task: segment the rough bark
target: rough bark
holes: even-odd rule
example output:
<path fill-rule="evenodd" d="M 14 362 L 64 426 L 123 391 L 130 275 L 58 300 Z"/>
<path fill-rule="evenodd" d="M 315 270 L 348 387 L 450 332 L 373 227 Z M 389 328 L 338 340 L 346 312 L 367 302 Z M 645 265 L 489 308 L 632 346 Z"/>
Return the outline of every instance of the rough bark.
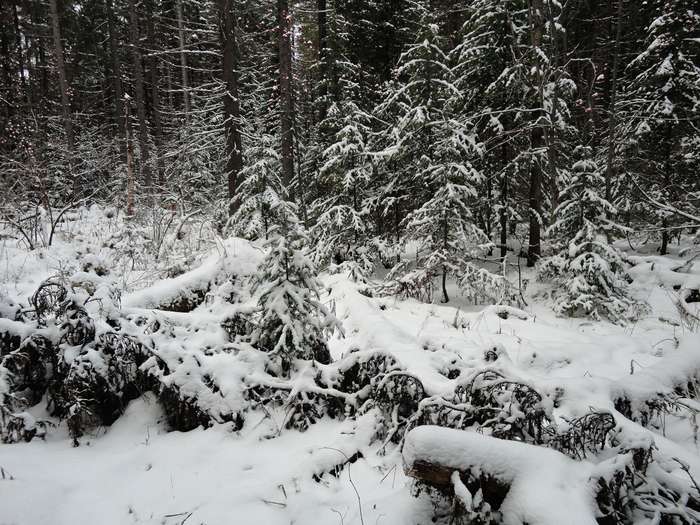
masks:
<path fill-rule="evenodd" d="M 25 98 L 28 110 L 31 110 L 32 105 L 31 88 L 31 84 L 27 75 L 28 71 L 25 66 L 24 57 L 24 52 L 22 42 L 18 10 L 16 3 L 13 7 L 13 20 L 15 31 L 15 41 L 18 63 L 18 72 L 22 89 L 25 95 Z M 8 87 L 10 84 L 10 80 L 8 77 Z"/>
<path fill-rule="evenodd" d="M 127 172 L 127 184 L 126 207 L 126 213 L 130 218 L 134 213 L 134 178 L 133 155 L 133 138 L 131 120 L 130 116 L 131 110 L 131 103 L 129 99 L 127 99 L 125 105 L 125 141 Z"/>
<path fill-rule="evenodd" d="M 609 141 L 606 159 L 605 184 L 605 197 L 608 202 L 612 202 L 612 182 L 615 176 L 614 161 L 616 142 L 617 110 L 616 105 L 617 89 L 619 66 L 620 45 L 622 26 L 622 16 L 623 0 L 618 0 L 618 6 L 616 18 L 616 34 L 613 53 L 612 76 L 612 82 L 610 98 L 610 115 L 608 125 L 608 133 Z"/>
<path fill-rule="evenodd" d="M 327 0 L 317 0 L 318 22 L 318 40 L 319 62 L 319 75 L 320 79 L 319 88 L 319 123 L 326 118 L 329 75 L 328 76 L 329 65 L 327 13 Z"/>
<path fill-rule="evenodd" d="M 278 16 L 279 82 L 281 144 L 282 170 L 283 180 L 290 200 L 294 200 L 293 182 L 294 178 L 294 170 L 293 101 L 292 59 L 291 46 L 291 17 L 289 11 L 288 0 L 277 0 Z"/>
<path fill-rule="evenodd" d="M 118 51 L 113 2 L 112 0 L 106 0 L 105 6 L 107 14 L 108 29 L 109 37 L 109 48 L 111 65 L 112 69 L 111 74 L 111 79 L 114 101 L 114 118 L 117 128 L 117 135 L 120 139 L 119 142 L 122 155 L 126 155 L 126 147 L 123 139 L 126 133 L 123 102 L 123 89 L 121 77 L 121 62 Z"/>
<path fill-rule="evenodd" d="M 227 153 L 226 170 L 228 186 L 229 208 L 229 215 L 234 215 L 236 207 L 234 200 L 238 183 L 238 175 L 242 167 L 242 154 L 240 124 L 240 105 L 238 91 L 238 49 L 236 37 L 236 18 L 233 9 L 234 0 L 219 0 L 220 16 L 220 34 L 223 56 L 223 76 L 225 87 L 223 102 L 224 117 L 226 132 L 226 145 Z"/>
<path fill-rule="evenodd" d="M 442 269 L 442 277 L 441 281 L 442 288 L 443 298 L 442 302 L 445 303 L 449 302 L 449 298 L 448 293 L 446 288 L 447 274 L 447 266 L 443 264 Z M 449 228 L 447 219 L 443 218 L 443 248 L 446 252 L 449 246 L 448 241 L 448 228 Z"/>
<path fill-rule="evenodd" d="M 128 6 L 129 10 L 129 32 L 132 60 L 132 66 L 134 78 L 134 90 L 138 122 L 139 126 L 139 141 L 140 157 L 139 168 L 142 181 L 148 192 L 152 183 L 152 177 L 149 164 L 150 160 L 150 153 L 148 139 L 148 125 L 146 117 L 144 77 L 141 52 L 139 46 L 139 23 L 135 4 L 135 0 L 129 0 Z"/>
<path fill-rule="evenodd" d="M 529 234 L 527 258 L 527 266 L 532 268 L 541 255 L 541 211 L 542 189 L 542 165 L 533 157 L 530 168 L 529 193 L 528 201 L 529 209 Z M 530 7 L 531 40 L 533 48 L 539 48 L 542 42 L 543 28 L 543 0 L 531 0 Z M 546 146 L 544 130 L 539 124 L 532 129 L 531 142 L 532 151 L 538 151 Z M 534 58 L 537 63 L 535 78 L 535 86 L 539 94 L 543 88 L 541 68 L 537 57 Z M 538 96 L 538 104 L 542 97 Z"/>
<path fill-rule="evenodd" d="M 500 225 L 500 255 L 501 259 L 505 259 L 507 255 L 508 222 L 508 199 L 509 195 L 508 178 L 508 173 L 506 172 L 502 174 L 501 187 L 501 193 L 500 197 L 501 201 L 501 205 L 499 221 Z M 508 154 L 506 146 L 503 146 L 503 150 L 504 166 L 507 165 L 508 158 Z"/>
<path fill-rule="evenodd" d="M 181 73 L 183 104 L 185 115 L 185 119 L 188 120 L 190 112 L 189 85 L 187 59 L 185 51 L 185 35 L 181 0 L 177 0 L 176 5 L 176 9 L 178 29 L 178 37 Z"/>
<path fill-rule="evenodd" d="M 5 129 L 6 123 L 16 110 L 15 105 L 14 82 L 16 78 L 17 72 L 12 66 L 11 62 L 12 54 L 11 50 L 13 37 L 15 41 L 15 49 L 18 59 L 19 64 L 22 60 L 22 53 L 20 31 L 16 11 L 16 6 L 13 6 L 14 16 L 13 28 L 14 36 L 10 30 L 10 19 L 11 17 L 10 6 L 0 5 L 0 53 L 2 69 L 2 86 L 0 89 L 0 123 L 0 129 Z M 22 67 L 19 67 L 19 73 L 22 84 L 24 83 L 23 72 Z M 4 147 L 4 140 L 0 139 L 0 148 Z M 22 87 L 22 92 L 26 94 L 26 88 L 23 84 Z"/>
<path fill-rule="evenodd" d="M 159 70 L 159 66 L 157 57 L 151 54 L 148 61 L 149 62 L 151 89 L 151 113 L 154 132 L 154 139 L 156 150 L 157 181 L 159 186 L 163 186 L 165 169 L 164 162 L 162 121 L 160 107 L 160 90 L 159 85 L 160 81 Z M 158 44 L 155 30 L 153 13 L 149 12 L 147 17 L 148 21 L 148 28 L 149 46 L 152 51 L 156 50 Z"/>
<path fill-rule="evenodd" d="M 443 465 L 422 460 L 417 460 L 410 465 L 406 465 L 405 471 L 408 476 L 412 477 L 449 494 L 453 494 L 453 490 L 452 476 L 454 472 L 453 468 L 447 465 Z M 467 479 L 474 479 L 478 480 L 477 486 L 481 490 L 483 499 L 495 508 L 498 508 L 505 498 L 510 488 L 508 484 L 476 469 L 471 469 L 459 472 L 463 481 Z"/>
<path fill-rule="evenodd" d="M 57 6 L 57 0 L 50 0 L 50 10 L 53 40 L 53 48 L 59 80 L 59 84 L 61 100 L 61 108 L 68 149 L 69 161 L 72 164 L 72 157 L 74 150 L 74 137 L 71 116 L 70 102 L 68 92 L 68 84 L 65 66 L 63 48 L 61 38 L 60 24 Z"/>

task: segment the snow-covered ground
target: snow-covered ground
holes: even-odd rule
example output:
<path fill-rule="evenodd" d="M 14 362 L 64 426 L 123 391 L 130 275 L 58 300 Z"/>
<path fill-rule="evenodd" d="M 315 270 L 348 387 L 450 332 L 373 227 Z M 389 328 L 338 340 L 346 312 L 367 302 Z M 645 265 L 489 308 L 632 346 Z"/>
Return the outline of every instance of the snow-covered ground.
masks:
<path fill-rule="evenodd" d="M 427 494 L 412 495 L 414 480 L 405 475 L 400 447 L 373 440 L 377 418 L 375 411 L 342 420 L 324 418 L 305 431 L 279 430 L 281 414 L 252 411 L 241 430 L 234 431 L 231 423 L 185 432 L 167 432 L 163 414 L 153 395 L 147 394 L 134 401 L 112 427 L 95 429 L 74 448 L 63 423 L 50 431 L 44 440 L 0 446 L 0 525 L 155 524 L 366 524 L 397 525 L 430 523 L 433 508 Z M 546 393 L 562 392 L 552 413 L 559 418 L 579 417 L 593 410 L 611 411 L 627 439 L 653 439 L 663 457 L 681 459 L 700 480 L 700 449 L 691 412 L 666 417 L 662 428 L 643 427 L 615 413 L 614 400 L 621 395 L 640 402 L 655 393 L 672 391 L 676 383 L 700 368 L 700 335 L 681 321 L 675 304 L 673 285 L 696 286 L 700 280 L 700 261 L 679 273 L 673 271 L 684 259 L 636 254 L 638 265 L 632 269 L 634 295 L 650 304 L 648 315 L 628 326 L 556 317 L 550 310 L 545 287 L 532 283 L 527 292 L 526 315 L 505 315 L 496 307 L 470 305 L 453 289 L 453 302 L 446 305 L 368 296 L 343 275 L 324 275 L 325 301 L 344 325 L 345 338 L 337 334 L 330 342 L 332 357 L 339 359 L 353 351 L 390 353 L 406 371 L 420 378 L 428 396 L 449 396 L 461 379 L 487 366 L 485 350 L 496 349 L 500 370 Z M 81 231 L 64 231 L 55 246 L 28 252 L 5 240 L 0 247 L 0 294 L 19 299 L 28 297 L 43 279 L 89 256 L 110 266 L 112 276 L 124 289 L 123 308 L 146 309 L 174 290 L 172 285 L 151 285 L 166 272 L 153 261 L 142 266 L 114 258 L 115 250 L 108 247 L 109 220 L 87 217 L 80 223 L 93 225 Z M 171 252 L 194 266 L 207 269 L 230 260 L 251 262 L 255 256 L 243 257 L 250 246 L 227 242 L 202 257 L 193 244 Z M 563 504 L 592 505 L 592 499 L 548 498 L 548 502 L 564 512 Z M 567 523 L 590 523 L 590 514 L 571 512 Z M 334 476 L 329 471 L 360 451 L 360 456 Z M 572 469 L 571 485 L 586 483 L 577 477 L 588 471 Z M 526 467 L 536 474 L 538 457 L 533 456 Z M 513 523 L 527 514 L 514 511 Z M 248 274 L 252 269 L 240 267 L 232 270 Z M 42 403 L 32 411 L 42 417 Z"/>

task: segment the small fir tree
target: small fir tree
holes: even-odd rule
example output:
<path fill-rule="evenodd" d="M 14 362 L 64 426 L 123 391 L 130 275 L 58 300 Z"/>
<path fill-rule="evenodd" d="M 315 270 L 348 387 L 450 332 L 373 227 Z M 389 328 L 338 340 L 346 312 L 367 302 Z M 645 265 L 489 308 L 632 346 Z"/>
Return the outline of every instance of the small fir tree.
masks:
<path fill-rule="evenodd" d="M 312 359 L 327 364 L 330 360 L 330 355 L 326 342 L 326 335 L 330 329 L 339 328 L 337 320 L 320 302 L 319 284 L 314 266 L 307 254 L 308 237 L 296 215 L 296 207 L 291 203 L 281 200 L 272 208 L 278 222 L 270 229 L 266 255 L 259 268 L 253 284 L 253 292 L 257 298 L 260 314 L 256 329 L 253 334 L 253 342 L 262 350 L 280 357 L 283 371 L 288 371 L 295 359 Z"/>
<path fill-rule="evenodd" d="M 600 195 L 604 184 L 604 179 L 592 157 L 592 148 L 579 145 L 574 151 L 575 161 L 569 183 L 562 193 L 561 202 L 555 211 L 556 220 L 549 229 L 555 254 L 541 263 L 540 270 L 541 275 L 552 278 L 561 285 L 555 300 L 555 311 L 561 315 L 576 316 L 585 315 L 595 319 L 604 318 L 617 322 L 629 316 L 635 303 L 628 295 L 628 280 L 621 252 L 608 242 L 607 237 L 615 227 L 607 218 L 615 215 L 615 208 Z"/>
<path fill-rule="evenodd" d="M 314 259 L 317 264 L 326 264 L 333 258 L 343 261 L 350 261 L 359 266 L 363 272 L 370 272 L 373 266 L 370 252 L 370 236 L 369 211 L 366 205 L 366 198 L 369 185 L 371 181 L 373 166 L 366 143 L 370 129 L 368 123 L 369 117 L 352 102 L 334 104 L 329 110 L 329 117 L 338 119 L 340 126 L 334 137 L 334 141 L 323 153 L 323 164 L 320 170 L 320 182 L 322 187 L 336 190 L 327 192 L 314 203 L 312 211 L 316 221 L 311 233 L 314 240 Z"/>
<path fill-rule="evenodd" d="M 228 222 L 232 233 L 251 240 L 262 238 L 267 239 L 276 220 L 274 211 L 281 209 L 281 195 L 282 182 L 280 177 L 281 161 L 279 153 L 273 137 L 269 135 L 262 135 L 256 144 L 251 144 L 248 148 L 246 154 L 247 163 L 240 173 L 241 182 L 238 187 L 234 201 L 235 212 Z"/>

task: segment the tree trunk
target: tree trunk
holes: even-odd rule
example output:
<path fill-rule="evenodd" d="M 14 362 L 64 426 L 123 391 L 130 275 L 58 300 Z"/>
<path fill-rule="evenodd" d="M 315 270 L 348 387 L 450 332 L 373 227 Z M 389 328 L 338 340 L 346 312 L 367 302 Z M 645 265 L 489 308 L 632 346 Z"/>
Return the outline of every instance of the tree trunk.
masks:
<path fill-rule="evenodd" d="M 673 180 L 672 173 L 672 147 L 671 143 L 672 139 L 672 131 L 671 124 L 664 125 L 664 163 L 662 179 L 663 181 L 662 193 L 670 192 Z M 669 235 L 668 225 L 669 226 L 667 217 L 663 215 L 661 223 L 662 233 L 660 251 L 660 255 L 664 255 L 668 254 Z M 673 202 L 670 193 L 667 200 Z"/>
<path fill-rule="evenodd" d="M 147 192 L 150 193 L 150 189 L 152 182 L 152 178 L 149 164 L 150 156 L 148 137 L 148 126 L 146 118 L 144 78 L 141 53 L 139 47 L 139 28 L 135 0 L 128 0 L 130 28 L 129 32 L 132 57 L 132 65 L 134 77 L 134 86 L 137 114 L 139 126 L 140 174 Z"/>
<path fill-rule="evenodd" d="M 113 0 L 106 0 L 106 5 L 109 39 L 109 45 L 110 57 L 112 65 L 112 87 L 114 99 L 114 120 L 117 126 L 117 135 L 119 138 L 119 144 L 123 157 L 126 153 L 126 148 L 124 140 L 126 130 L 123 103 L 123 89 L 121 77 L 121 63 L 119 58 L 114 16 Z"/>
<path fill-rule="evenodd" d="M 530 171 L 529 192 L 529 236 L 527 258 L 527 267 L 533 267 L 541 255 L 541 210 L 542 190 L 541 175 L 542 169 L 537 160 L 532 160 Z M 532 145 L 533 149 L 538 149 L 544 146 L 543 133 L 541 129 L 536 129 L 533 135 Z"/>
<path fill-rule="evenodd" d="M 622 16 L 623 0 L 618 0 L 618 6 L 616 18 L 617 27 L 613 53 L 612 80 L 610 106 L 610 115 L 608 125 L 608 135 L 609 141 L 606 159 L 605 184 L 605 197 L 608 202 L 612 202 L 612 182 L 615 175 L 614 164 L 617 117 L 616 103 L 619 61 L 619 57 L 620 53 L 619 48 L 621 38 L 622 24 Z M 609 213 L 605 212 L 609 217 Z"/>
<path fill-rule="evenodd" d="M 33 35 L 32 41 L 34 54 L 34 60 L 28 57 L 28 67 L 31 67 L 32 63 L 35 64 L 30 73 L 30 79 L 39 72 L 39 91 L 35 97 L 35 105 L 44 105 L 49 97 L 49 67 L 46 54 L 46 38 L 41 38 L 45 36 L 36 29 L 43 26 L 44 22 L 42 14 L 42 10 L 39 3 L 35 2 L 31 11 L 32 27 L 39 34 Z"/>
<path fill-rule="evenodd" d="M 443 298 L 442 302 L 445 303 L 449 302 L 449 297 L 446 289 L 447 269 L 446 265 L 443 264 L 442 269 L 442 286 Z M 447 219 L 443 217 L 443 248 L 447 253 L 448 245 L 448 228 L 449 228 Z"/>
<path fill-rule="evenodd" d="M 542 167 L 533 154 L 530 169 L 529 194 L 529 234 L 527 258 L 527 266 L 532 268 L 541 255 L 541 217 Z M 543 0 L 530 0 L 530 13 L 531 39 L 533 49 L 541 47 L 543 31 L 544 13 Z M 537 125 L 532 129 L 531 144 L 531 152 L 539 151 L 546 146 L 545 135 L 541 125 Z M 537 113 L 538 117 L 545 112 L 541 107 L 541 94 L 543 80 L 538 58 L 535 53 L 536 69 L 534 81 L 538 94 L 538 103 L 541 109 Z"/>
<path fill-rule="evenodd" d="M 173 89 L 172 72 L 172 67 L 169 61 L 166 64 L 166 77 L 167 85 L 168 107 L 171 114 L 174 110 Z"/>
<path fill-rule="evenodd" d="M 190 110 L 189 87 L 187 60 L 185 50 L 185 36 L 181 0 L 177 0 L 176 5 L 179 43 L 182 88 L 183 100 L 183 104 L 186 122 L 189 120 Z"/>
<path fill-rule="evenodd" d="M 134 179 L 133 156 L 133 147 L 132 128 L 130 115 L 131 111 L 131 101 L 127 99 L 125 106 L 125 141 L 127 172 L 127 184 L 126 207 L 126 213 L 130 218 L 134 213 Z"/>
<path fill-rule="evenodd" d="M 319 122 L 321 122 L 326 118 L 328 103 L 327 105 L 329 75 L 328 74 L 329 65 L 328 59 L 327 6 L 327 0 L 317 0 L 318 22 L 318 37 L 319 69 Z"/>
<path fill-rule="evenodd" d="M 28 70 L 25 66 L 20 24 L 17 5 L 13 5 L 13 19 L 15 30 L 15 43 L 17 52 L 18 64 L 18 73 L 20 78 L 20 82 L 27 106 L 27 113 L 31 112 L 32 108 L 31 81 L 28 77 Z M 10 85 L 8 80 L 8 86 Z"/>
<path fill-rule="evenodd" d="M 502 260 L 506 258 L 507 254 L 508 222 L 508 174 L 505 168 L 507 166 L 508 158 L 508 154 L 506 146 L 503 146 L 503 150 L 504 170 L 501 183 L 501 205 L 499 221 L 500 225 L 500 256 Z"/>
<path fill-rule="evenodd" d="M 223 75 L 225 90 L 223 101 L 224 119 L 226 131 L 226 144 L 227 154 L 226 171 L 228 184 L 229 216 L 236 212 L 236 205 L 234 200 L 238 183 L 238 176 L 242 166 L 242 154 L 240 124 L 240 105 L 238 93 L 238 50 L 236 38 L 236 18 L 233 9 L 233 0 L 219 0 L 220 12 L 220 34 L 223 53 Z"/>
<path fill-rule="evenodd" d="M 14 36 L 9 33 L 9 16 L 5 16 L 5 7 L 10 8 L 4 4 L 0 6 L 0 42 L 0 61 L 2 65 L 2 84 L 4 93 L 2 93 L 3 100 L 0 100 L 0 108 L 2 108 L 0 115 L 0 129 L 5 129 L 5 124 L 12 114 L 15 105 L 13 97 L 15 76 L 17 73 L 12 66 L 12 55 L 10 42 Z M 22 59 L 21 40 L 16 12 L 16 6 L 13 6 L 14 14 L 14 35 L 17 44 L 16 49 L 19 63 Z M 22 84 L 24 83 L 23 74 L 23 67 L 18 68 Z M 26 94 L 26 87 L 22 86 L 22 91 Z"/>
<path fill-rule="evenodd" d="M 151 81 L 151 112 L 154 131 L 154 139 L 156 150 L 157 182 L 160 187 L 164 182 L 164 173 L 165 169 L 163 155 L 163 136 L 160 106 L 160 99 L 158 61 L 157 56 L 150 56 L 148 61 L 149 65 Z M 154 52 L 157 47 L 157 40 L 154 22 L 154 13 L 150 12 L 147 15 L 148 33 L 150 48 Z"/>
<path fill-rule="evenodd" d="M 280 114 L 282 172 L 283 180 L 289 199 L 294 200 L 293 184 L 294 180 L 294 147 L 293 124 L 293 92 L 291 38 L 291 17 L 289 11 L 288 0 L 277 0 L 278 14 L 279 80 Z"/>
<path fill-rule="evenodd" d="M 59 84 L 61 99 L 61 107 L 68 148 L 69 163 L 72 167 L 72 159 L 74 151 L 74 137 L 71 116 L 70 102 L 68 92 L 68 84 L 66 74 L 58 13 L 57 6 L 57 0 L 50 0 L 50 9 L 52 30 L 53 36 L 54 52 L 59 80 Z"/>
<path fill-rule="evenodd" d="M 484 209 L 484 220 L 485 232 L 489 240 L 492 241 L 493 227 L 492 221 L 493 209 L 493 185 L 491 175 L 486 176 L 486 201 Z M 489 247 L 488 255 L 491 256 L 493 249 Z"/>

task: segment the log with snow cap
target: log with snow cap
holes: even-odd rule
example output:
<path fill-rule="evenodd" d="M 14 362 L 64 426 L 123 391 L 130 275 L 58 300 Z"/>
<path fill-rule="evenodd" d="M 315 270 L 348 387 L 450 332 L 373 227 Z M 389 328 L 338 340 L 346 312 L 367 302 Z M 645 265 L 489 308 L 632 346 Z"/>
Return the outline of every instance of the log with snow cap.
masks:
<path fill-rule="evenodd" d="M 455 494 L 468 511 L 472 495 L 460 478 L 468 479 L 472 476 L 479 479 L 483 497 L 492 507 L 501 511 L 504 525 L 528 524 L 533 525 L 591 525 L 596 523 L 595 489 L 591 481 L 592 464 L 573 460 L 554 450 L 517 442 L 498 439 L 471 432 L 433 426 L 422 426 L 409 431 L 403 449 L 404 466 L 407 474 L 428 484 Z"/>

